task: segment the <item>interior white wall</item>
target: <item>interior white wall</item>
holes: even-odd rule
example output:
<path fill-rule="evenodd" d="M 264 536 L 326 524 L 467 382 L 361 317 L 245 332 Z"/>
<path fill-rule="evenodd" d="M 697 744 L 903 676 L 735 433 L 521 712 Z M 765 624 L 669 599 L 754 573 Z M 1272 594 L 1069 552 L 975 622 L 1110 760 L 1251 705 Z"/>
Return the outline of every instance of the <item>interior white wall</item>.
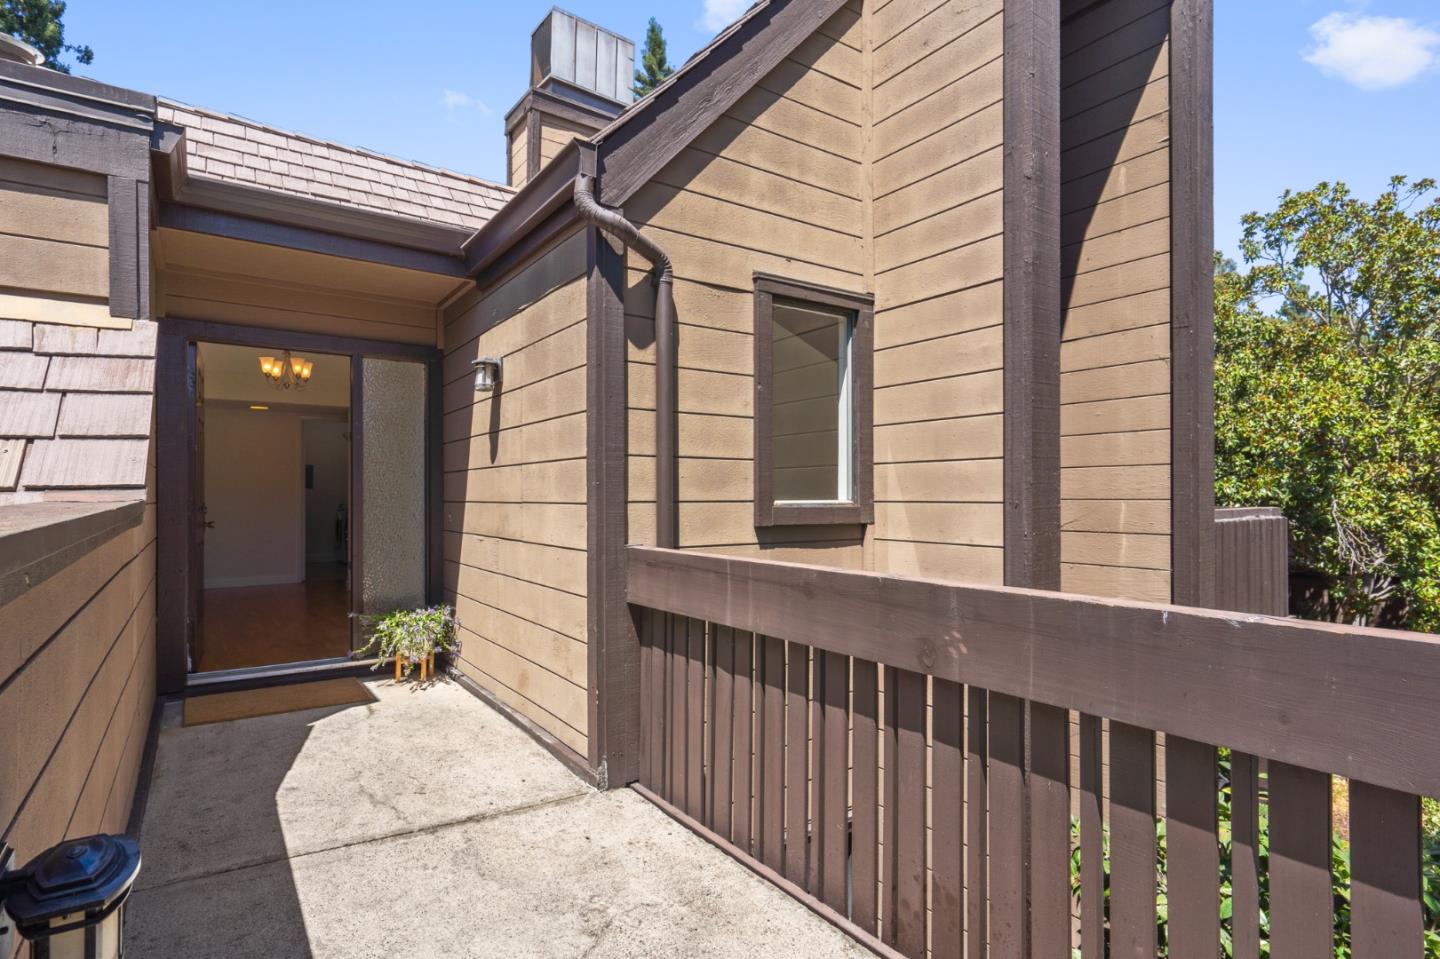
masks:
<path fill-rule="evenodd" d="M 205 505 L 214 527 L 205 531 L 205 589 L 301 582 L 305 574 L 305 521 L 301 418 L 293 413 L 233 408 L 207 403 L 205 418 Z"/>
<path fill-rule="evenodd" d="M 338 562 L 345 559 L 335 536 L 337 508 L 343 503 L 349 511 L 349 423 L 332 420 L 305 420 L 302 426 L 303 465 L 314 467 L 314 487 L 305 491 L 306 536 L 305 553 L 307 562 Z"/>

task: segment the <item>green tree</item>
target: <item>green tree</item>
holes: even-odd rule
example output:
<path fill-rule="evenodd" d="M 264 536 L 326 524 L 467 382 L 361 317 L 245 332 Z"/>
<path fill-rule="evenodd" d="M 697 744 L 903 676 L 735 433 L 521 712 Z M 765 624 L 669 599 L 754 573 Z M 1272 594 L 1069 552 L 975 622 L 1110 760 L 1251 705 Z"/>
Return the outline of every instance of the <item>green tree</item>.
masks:
<path fill-rule="evenodd" d="M 1324 183 L 1309 191 L 1283 194 L 1275 211 L 1243 218 L 1242 268 L 1218 262 L 1216 289 L 1216 387 L 1217 501 L 1225 505 L 1278 505 L 1292 521 L 1295 563 L 1321 575 L 1324 587 L 1308 598 L 1310 616 L 1342 622 L 1440 630 L 1440 204 L 1435 181 L 1396 177 L 1373 204 L 1355 199 L 1345 185 Z"/>
<path fill-rule="evenodd" d="M 641 57 L 642 70 L 635 70 L 633 92 L 638 97 L 643 97 L 653 90 L 674 72 L 667 59 L 666 44 L 662 29 L 656 19 L 652 17 L 648 23 L 645 42 Z"/>
<path fill-rule="evenodd" d="M 11 34 L 37 48 L 45 57 L 45 66 L 63 73 L 70 73 L 70 65 L 59 60 L 62 53 L 73 53 L 78 64 L 86 65 L 92 63 L 94 54 L 89 46 L 66 44 L 62 20 L 68 5 L 62 0 L 0 0 L 0 33 Z"/>

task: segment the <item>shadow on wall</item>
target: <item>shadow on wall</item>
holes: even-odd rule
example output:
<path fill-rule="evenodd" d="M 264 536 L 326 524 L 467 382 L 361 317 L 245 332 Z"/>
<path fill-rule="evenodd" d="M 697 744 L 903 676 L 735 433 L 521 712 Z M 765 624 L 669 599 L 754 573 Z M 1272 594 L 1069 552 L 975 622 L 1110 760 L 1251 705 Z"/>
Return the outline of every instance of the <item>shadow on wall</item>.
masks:
<path fill-rule="evenodd" d="M 1061 138 L 1061 256 L 1062 296 L 1061 330 L 1062 336 L 1085 244 L 1079 241 L 1086 236 L 1106 188 L 1111 186 L 1116 163 L 1131 126 L 1141 119 L 1140 108 L 1150 84 L 1144 79 L 1138 81 L 1138 86 L 1113 98 L 1067 116 L 1066 87 L 1090 77 L 1093 66 L 1085 62 L 1082 49 L 1078 63 L 1067 56 L 1061 62 L 1062 133 Z M 1151 77 L 1161 55 L 1168 51 L 1168 44 L 1160 43 L 1124 62 L 1123 77 Z"/>

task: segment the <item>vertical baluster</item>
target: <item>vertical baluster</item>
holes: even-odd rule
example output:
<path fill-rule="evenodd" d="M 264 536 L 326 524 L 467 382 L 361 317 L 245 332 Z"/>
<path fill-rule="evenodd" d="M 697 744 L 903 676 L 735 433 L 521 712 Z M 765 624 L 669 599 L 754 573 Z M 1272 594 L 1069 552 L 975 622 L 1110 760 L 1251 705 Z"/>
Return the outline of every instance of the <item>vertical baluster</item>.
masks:
<path fill-rule="evenodd" d="M 754 636 L 747 632 L 736 632 L 734 639 L 734 701 L 732 739 L 732 756 L 733 804 L 732 817 L 733 841 L 738 848 L 749 855 L 754 853 L 753 793 L 754 747 Z"/>
<path fill-rule="evenodd" d="M 964 901 L 963 896 L 964 851 L 963 844 L 964 788 L 963 689 L 959 684 L 936 678 L 933 683 L 932 726 L 933 730 L 931 807 L 932 825 L 931 893 L 930 898 L 932 919 L 931 952 L 935 959 L 963 956 Z"/>
<path fill-rule="evenodd" d="M 1111 956 L 1129 959 L 1152 959 L 1157 953 L 1156 875 L 1157 857 L 1155 806 L 1155 744 L 1153 731 L 1113 721 L 1110 725 L 1111 837 L 1111 884 L 1110 888 Z"/>
<path fill-rule="evenodd" d="M 896 939 L 896 897 L 897 875 L 896 850 L 896 820 L 898 807 L 898 755 L 897 703 L 898 669 L 886 666 L 883 671 L 883 710 L 884 720 L 881 740 L 883 745 L 883 810 L 881 862 L 881 888 L 880 901 L 883 942 L 894 946 Z"/>
<path fill-rule="evenodd" d="M 665 799 L 678 808 L 685 808 L 687 678 L 686 657 L 688 642 L 685 617 L 668 615 L 666 626 L 666 658 L 669 672 L 668 681 L 670 705 L 667 729 L 667 750 L 668 784 Z"/>
<path fill-rule="evenodd" d="M 1025 908 L 1026 886 L 1025 871 L 1023 762 L 1024 758 L 1024 702 L 1012 696 L 991 692 L 989 698 L 990 891 L 990 951 L 995 959 L 1025 956 Z"/>
<path fill-rule="evenodd" d="M 763 710 L 760 740 L 759 836 L 762 862 L 773 869 L 783 871 L 783 851 L 784 727 L 785 645 L 781 640 L 768 636 L 760 639 L 762 655 Z"/>
<path fill-rule="evenodd" d="M 989 827 L 988 823 L 989 697 L 988 691 L 971 686 L 967 690 L 966 741 L 965 771 L 966 779 L 966 848 L 965 852 L 966 902 L 965 930 L 967 954 L 972 959 L 982 959 L 988 954 L 989 932 Z"/>
<path fill-rule="evenodd" d="M 887 688 L 886 695 L 895 695 L 896 743 L 895 761 L 897 778 L 893 826 L 887 830 L 888 838 L 895 843 L 895 946 L 907 956 L 923 956 L 926 942 L 926 676 L 907 670 L 897 670 L 895 689 Z"/>
<path fill-rule="evenodd" d="M 1166 737 L 1166 815 L 1168 924 L 1169 955 L 1174 959 L 1214 959 L 1220 948 L 1219 906 L 1219 860 L 1217 806 L 1216 751 L 1213 746 L 1175 736 Z"/>
<path fill-rule="evenodd" d="M 686 620 L 685 647 L 687 696 L 686 715 L 686 800 L 682 808 L 698 822 L 704 817 L 703 762 L 705 621 L 691 618 Z"/>
<path fill-rule="evenodd" d="M 822 677 L 822 706 L 823 722 L 817 731 L 816 812 L 818 821 L 815 832 L 814 846 L 820 857 L 820 899 L 841 914 L 846 914 L 846 853 L 848 826 L 847 820 L 849 659 L 845 655 L 826 651 L 818 657 L 815 667 L 817 676 Z"/>
<path fill-rule="evenodd" d="M 651 683 L 652 673 L 651 661 L 653 653 L 653 626 L 656 613 L 652 610 L 635 607 L 630 607 L 640 645 L 639 653 L 640 743 L 640 778 L 642 785 L 652 790 L 656 789 L 653 767 L 655 745 L 653 737 L 654 688 Z"/>
<path fill-rule="evenodd" d="M 1419 797 L 1353 780 L 1350 786 L 1351 897 L 1351 932 L 1354 959 L 1382 959 L 1420 959 L 1423 938 L 1423 912 L 1421 903 L 1420 818 Z"/>
<path fill-rule="evenodd" d="M 852 857 L 852 921 L 873 935 L 878 929 L 877 881 L 878 877 L 879 778 L 878 755 L 878 670 L 875 662 L 856 659 L 853 664 Z"/>
<path fill-rule="evenodd" d="M 733 629 L 716 625 L 714 663 L 714 702 L 711 717 L 714 765 L 710 791 L 712 829 L 723 838 L 731 840 L 732 808 L 731 790 L 733 764 L 735 643 Z"/>
<path fill-rule="evenodd" d="M 803 888 L 806 882 L 809 781 L 809 761 L 808 702 L 810 678 L 809 665 L 809 647 L 790 642 L 787 656 L 788 664 L 785 709 L 786 733 L 785 846 L 785 877 Z"/>
<path fill-rule="evenodd" d="M 1103 822 L 1103 754 L 1100 718 L 1082 713 L 1079 718 L 1079 809 L 1081 865 L 1080 921 L 1081 959 L 1104 959 L 1105 894 Z"/>
<path fill-rule="evenodd" d="M 1040 703 L 1029 703 L 1029 745 L 1026 756 L 1028 767 L 1026 781 L 1028 816 L 1028 890 L 1029 954 L 1036 956 L 1066 956 L 1070 949 L 1070 891 L 1069 874 L 1070 852 L 1069 807 L 1069 722 L 1066 710 Z"/>
<path fill-rule="evenodd" d="M 1324 773 L 1273 761 L 1269 765 L 1269 873 L 1271 948 L 1272 959 L 1297 959 L 1332 955 L 1332 890 L 1330 866 L 1331 825 L 1331 778 Z"/>
<path fill-rule="evenodd" d="M 1259 764 L 1256 756 L 1238 752 L 1231 752 L 1231 825 L 1232 841 L 1231 864 L 1232 887 L 1231 916 L 1231 935 L 1233 959 L 1260 959 L 1259 876 Z"/>

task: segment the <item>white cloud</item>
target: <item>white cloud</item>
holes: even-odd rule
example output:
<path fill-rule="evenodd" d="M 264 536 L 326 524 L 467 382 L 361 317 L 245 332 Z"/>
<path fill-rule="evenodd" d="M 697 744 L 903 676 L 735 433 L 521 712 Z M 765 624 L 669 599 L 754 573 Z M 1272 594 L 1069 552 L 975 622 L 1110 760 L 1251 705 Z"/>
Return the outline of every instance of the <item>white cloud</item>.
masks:
<path fill-rule="evenodd" d="M 1337 12 L 1326 16 L 1310 27 L 1317 46 L 1304 54 L 1304 59 L 1328 74 L 1334 75 L 1364 90 L 1379 90 L 1404 85 L 1436 65 L 1440 34 L 1410 19 L 1379 16 L 1366 16 Z"/>
<path fill-rule="evenodd" d="M 493 111 L 484 101 L 474 98 L 465 93 L 448 89 L 442 91 L 441 101 L 448 110 L 466 110 L 473 109 L 485 116 L 491 116 Z"/>
<path fill-rule="evenodd" d="M 704 0 L 704 13 L 698 25 L 701 29 L 714 32 L 722 29 L 740 17 L 751 5 L 752 0 Z"/>

